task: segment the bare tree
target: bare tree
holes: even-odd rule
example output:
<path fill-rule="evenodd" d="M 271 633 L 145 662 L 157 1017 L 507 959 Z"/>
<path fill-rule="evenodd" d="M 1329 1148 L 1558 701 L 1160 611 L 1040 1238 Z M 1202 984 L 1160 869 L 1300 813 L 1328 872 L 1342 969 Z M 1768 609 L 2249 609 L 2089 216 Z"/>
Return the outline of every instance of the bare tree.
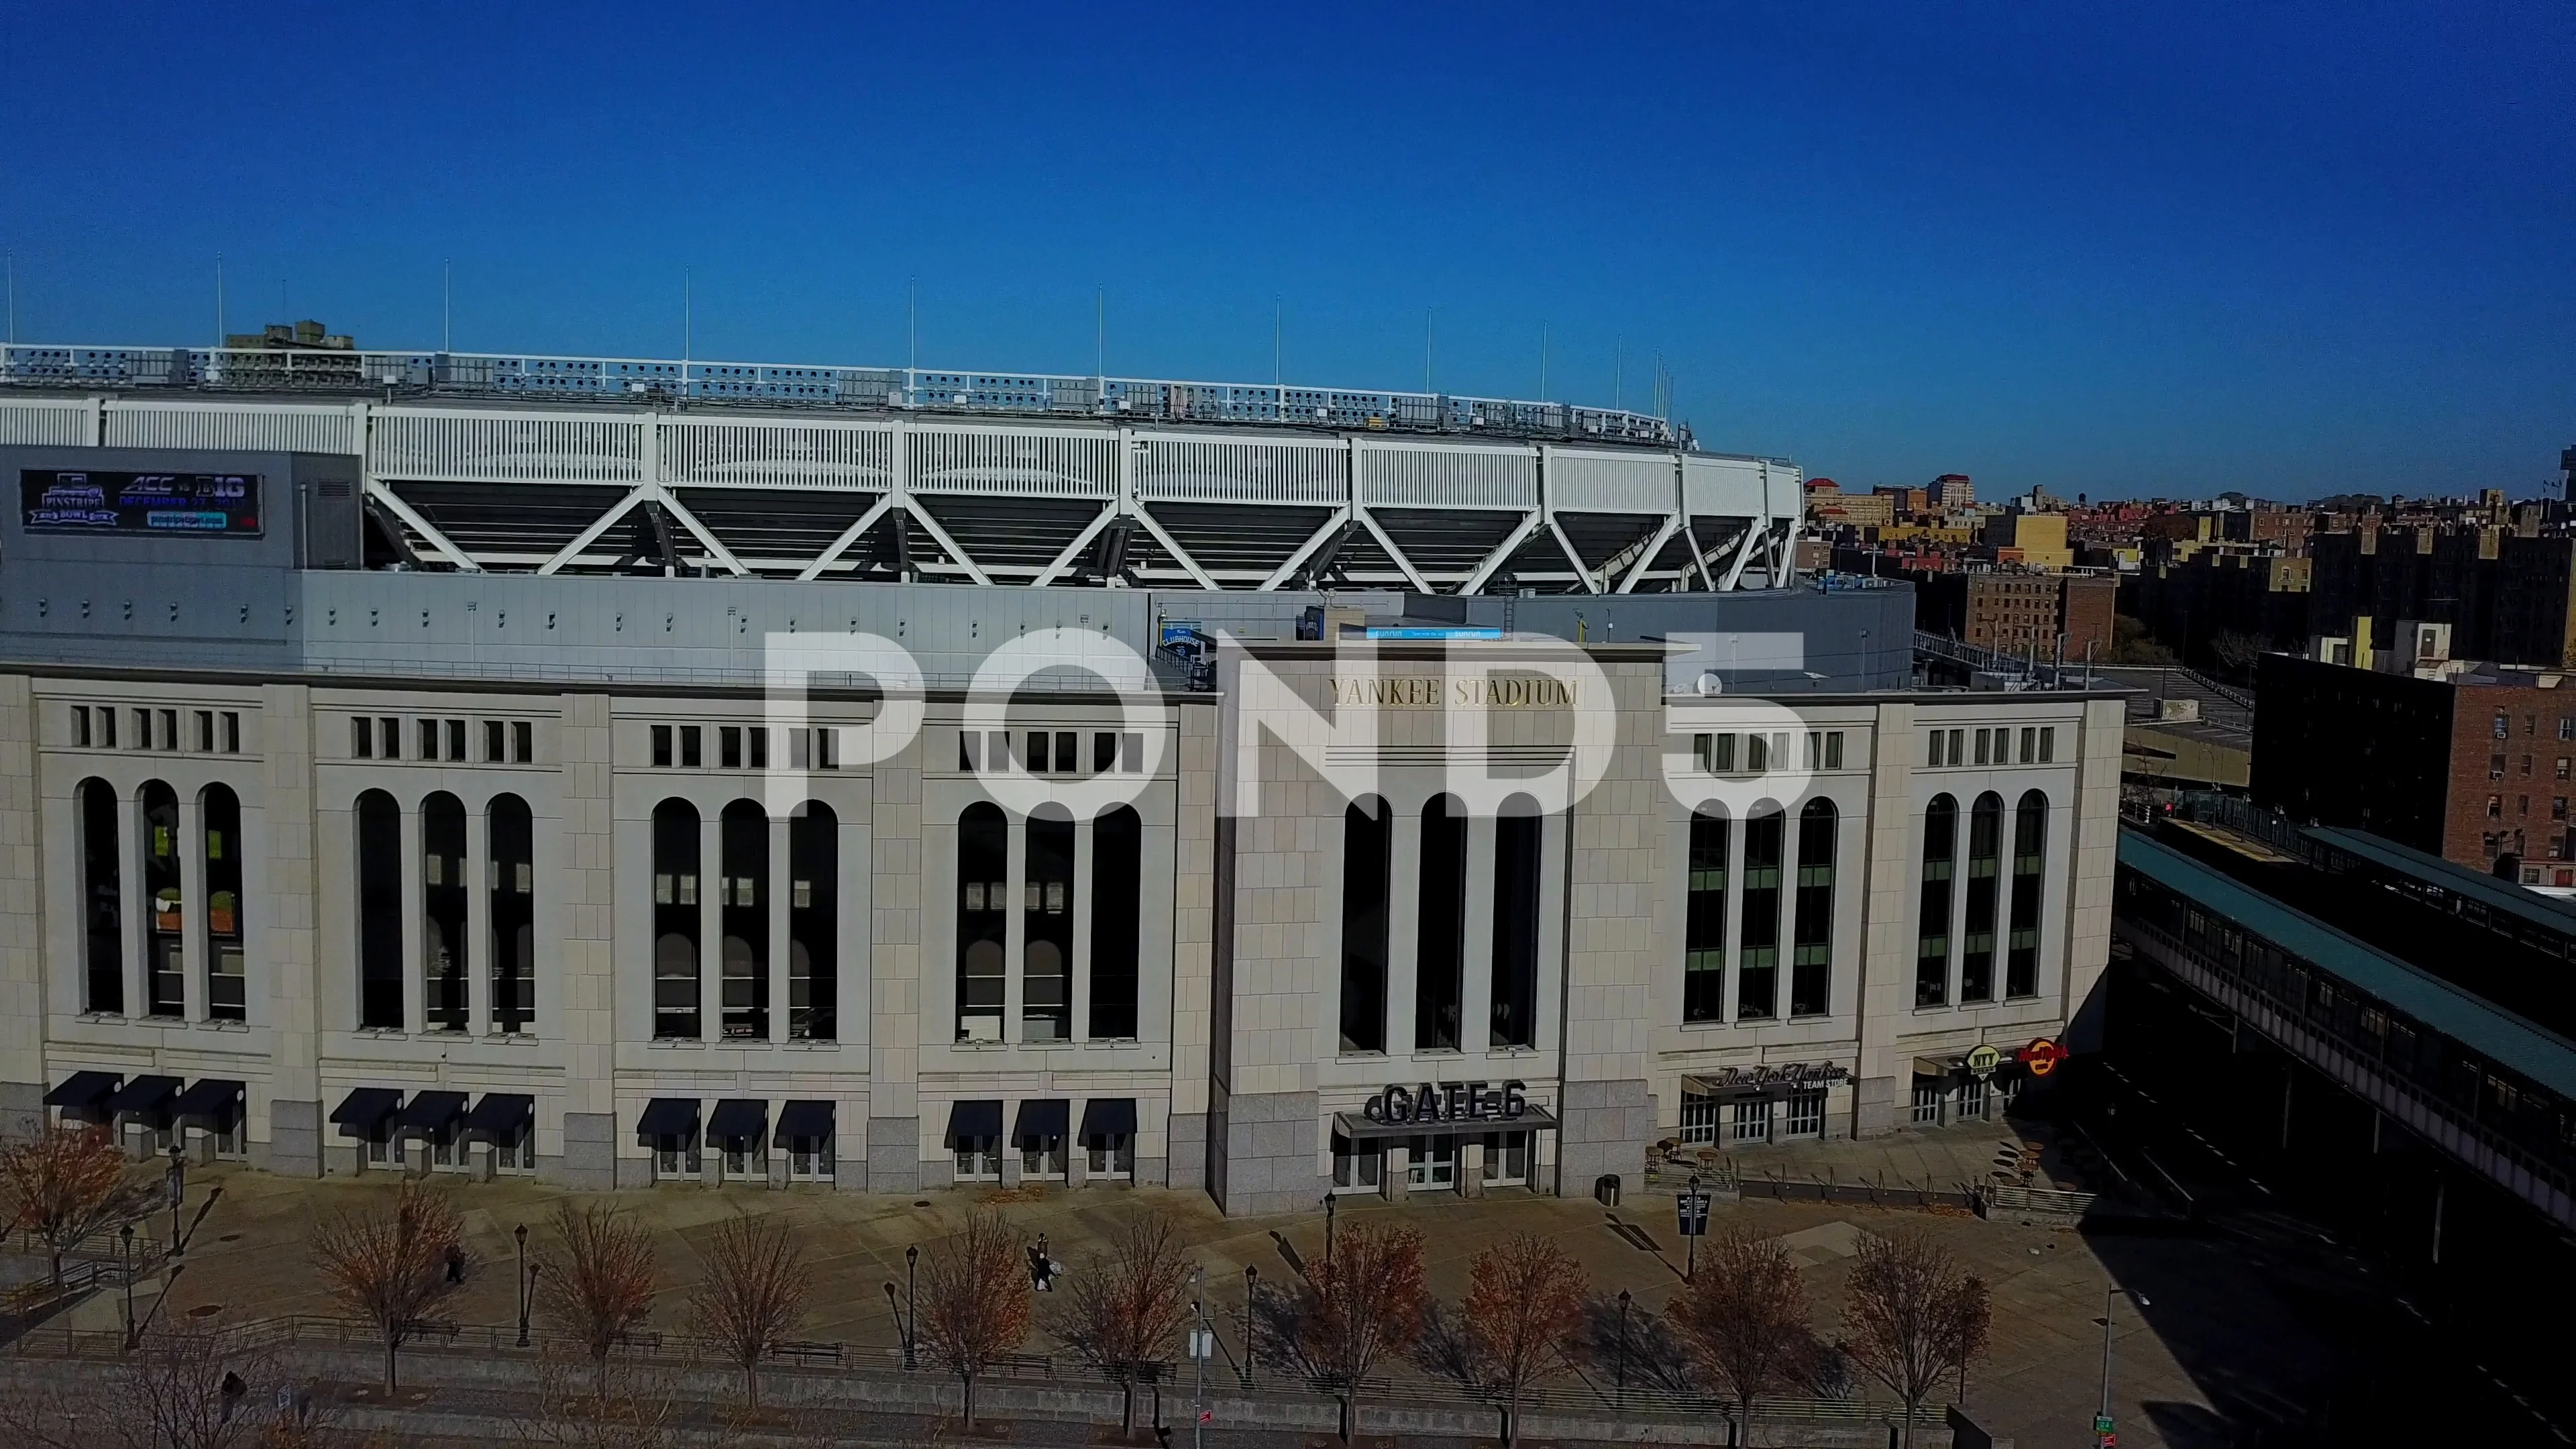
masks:
<path fill-rule="evenodd" d="M 249 1343 L 223 1323 L 194 1320 L 175 1322 L 144 1337 L 129 1354 L 110 1363 L 65 1373 L 60 1381 L 22 1387 L 0 1398 L 0 1436 L 15 1449 L 247 1449 L 251 1446 L 310 1449 L 325 1442 L 318 1437 L 280 1438 L 281 1416 L 271 1407 L 276 1386 L 287 1381 L 274 1354 Z"/>
<path fill-rule="evenodd" d="M 964 1229 L 944 1250 L 930 1255 L 923 1283 L 921 1339 L 933 1359 L 961 1378 L 966 1434 L 974 1433 L 976 1381 L 1002 1356 L 1016 1351 L 1027 1337 L 1033 1313 L 1032 1289 L 1018 1236 L 993 1209 L 977 1208 L 969 1213 Z"/>
<path fill-rule="evenodd" d="M 1421 1234 L 1411 1228 L 1362 1224 L 1342 1228 L 1331 1261 L 1309 1265 L 1306 1281 L 1290 1304 L 1285 1344 L 1307 1374 L 1333 1390 L 1341 1401 L 1340 1435 L 1346 1442 L 1355 1432 L 1359 1393 L 1366 1376 L 1390 1350 L 1399 1350 L 1419 1332 L 1426 1307 Z"/>
<path fill-rule="evenodd" d="M 556 1449 L 666 1449 L 678 1441 L 678 1411 L 670 1376 L 643 1374 L 630 1364 L 598 1363 L 589 1373 L 577 1375 L 565 1360 L 550 1358 L 540 1363 L 530 1410 L 511 1421 L 506 1437 L 515 1444 L 552 1446 Z"/>
<path fill-rule="evenodd" d="M 592 1366 L 594 1389 L 602 1395 L 607 1392 L 609 1356 L 619 1342 L 646 1322 L 656 1299 L 655 1253 L 649 1235 L 623 1210 L 603 1202 L 576 1209 L 568 1200 L 556 1206 L 551 1220 L 560 1244 L 557 1251 L 542 1261 L 537 1307 L 545 1318 L 577 1341 Z"/>
<path fill-rule="evenodd" d="M 1506 1447 L 1516 1442 L 1522 1395 L 1536 1382 L 1566 1369 L 1582 1325 L 1588 1280 L 1580 1265 L 1551 1238 L 1530 1234 L 1517 1234 L 1476 1254 L 1470 1263 L 1471 1285 L 1463 1306 L 1470 1337 L 1471 1359 L 1482 1387 L 1502 1400 L 1500 1438 Z"/>
<path fill-rule="evenodd" d="M 1748 1433 L 1755 1399 L 1790 1385 L 1810 1358 L 1812 1339 L 1808 1303 L 1796 1260 L 1775 1240 L 1766 1240 L 1748 1225 L 1736 1223 L 1702 1244 L 1692 1282 L 1671 1303 L 1666 1313 L 1703 1364 L 1736 1400 L 1739 1423 Z"/>
<path fill-rule="evenodd" d="M 418 1329 L 426 1312 L 462 1285 L 449 1271 L 451 1259 L 462 1259 L 461 1225 L 454 1207 L 444 1193 L 418 1180 L 405 1181 L 392 1203 L 360 1211 L 338 1213 L 315 1229 L 310 1252 L 336 1301 L 377 1328 L 385 1347 L 383 1390 L 390 1396 L 397 1388 L 398 1350 Z"/>
<path fill-rule="evenodd" d="M 1132 1434 L 1136 1385 L 1146 1370 L 1172 1352 L 1190 1317 L 1189 1277 L 1194 1263 L 1180 1246 L 1173 1221 L 1159 1211 L 1148 1211 L 1129 1217 L 1115 1230 L 1109 1252 L 1073 1278 L 1053 1328 L 1058 1338 L 1122 1389 L 1122 1431 Z"/>
<path fill-rule="evenodd" d="M 1985 1350 L 1991 1325 L 1987 1284 L 1966 1270 L 1959 1257 L 1919 1230 L 1905 1230 L 1885 1238 L 1863 1236 L 1848 1284 L 1843 1319 L 1850 1336 L 1843 1345 L 1849 1357 L 1903 1400 L 1906 1411 L 1904 1442 L 1911 1449 L 1914 1413 L 1943 1377 L 1959 1371 Z"/>
<path fill-rule="evenodd" d="M 801 1252 L 784 1222 L 738 1217 L 719 1226 L 707 1255 L 706 1273 L 689 1298 L 691 1331 L 715 1345 L 744 1373 L 745 1407 L 756 1411 L 759 1401 L 758 1365 L 804 1317 L 810 1289 Z"/>
<path fill-rule="evenodd" d="M 91 1234 L 124 1217 L 136 1215 L 148 1204 L 149 1183 L 128 1184 L 124 1157 L 103 1127 L 84 1125 L 46 1125 L 37 1135 L 0 1150 L 0 1232 L 27 1229 L 48 1246 L 51 1284 L 60 1286 L 64 1252 Z"/>
<path fill-rule="evenodd" d="M 2225 671 L 2238 678 L 2249 678 L 2268 646 L 2267 640 L 2261 635 L 2232 629 L 2222 629 L 2213 638 L 2210 645 L 2212 657 Z"/>

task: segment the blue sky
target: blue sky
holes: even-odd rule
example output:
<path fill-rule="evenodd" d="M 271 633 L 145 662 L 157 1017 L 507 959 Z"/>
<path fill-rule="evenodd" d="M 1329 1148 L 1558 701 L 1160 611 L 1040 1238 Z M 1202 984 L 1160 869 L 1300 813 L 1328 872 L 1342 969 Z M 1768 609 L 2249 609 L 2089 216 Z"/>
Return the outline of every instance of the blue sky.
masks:
<path fill-rule="evenodd" d="M 1984 494 L 2040 486 L 2072 494 L 2537 489 L 2576 430 L 2576 128 L 2567 121 L 2576 13 L 2564 5 L 2312 6 L 1696 6 L 1676 8 L 969 7 L 124 7 L 18 4 L 0 9 L 0 53 L 14 97 L 0 157 L 0 244 L 14 252 L 21 341 L 207 342 L 214 332 L 213 258 L 224 252 L 231 326 L 314 316 L 374 347 L 437 344 L 441 260 L 452 259 L 458 349 L 674 355 L 687 270 L 696 357 L 900 364 L 916 277 L 922 364 L 1090 372 L 1096 290 L 1105 287 L 1112 372 L 1268 380 L 1277 306 L 1289 381 L 1419 387 L 1427 309 L 1436 309 L 1433 381 L 1445 391 L 1534 394 L 1547 329 L 1549 393 L 1586 402 L 1645 398 L 1657 354 L 1704 445 L 1788 455 L 1854 486 L 1970 472 Z"/>

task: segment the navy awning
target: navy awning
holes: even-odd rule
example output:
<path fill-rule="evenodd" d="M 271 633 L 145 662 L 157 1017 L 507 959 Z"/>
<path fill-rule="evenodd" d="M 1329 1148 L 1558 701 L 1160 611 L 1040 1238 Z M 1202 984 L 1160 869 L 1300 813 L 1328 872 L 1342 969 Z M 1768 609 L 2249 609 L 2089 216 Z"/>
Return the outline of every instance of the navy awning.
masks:
<path fill-rule="evenodd" d="M 1013 1136 L 1013 1146 L 1024 1149 L 1037 1147 L 1051 1137 L 1060 1143 L 1068 1133 L 1071 1106 L 1066 1099 L 1028 1099 L 1021 1102 L 1018 1109 Z"/>
<path fill-rule="evenodd" d="M 133 1078 L 109 1097 L 104 1105 L 113 1112 L 143 1115 L 156 1115 L 165 1112 L 171 1099 L 181 1091 L 182 1083 L 179 1077 L 162 1075 L 146 1075 Z"/>
<path fill-rule="evenodd" d="M 670 1098 L 656 1098 L 649 1101 L 638 1121 L 637 1128 L 639 1139 L 688 1138 L 695 1136 L 699 1119 L 700 1103 L 698 1099 Z"/>
<path fill-rule="evenodd" d="M 398 1090 L 378 1087 L 360 1087 L 351 1090 L 330 1115 L 329 1121 L 340 1126 L 343 1137 L 370 1141 L 379 1136 L 384 1123 L 400 1105 L 402 1094 Z"/>
<path fill-rule="evenodd" d="M 971 1100 L 953 1102 L 947 1132 L 947 1144 L 953 1147 L 962 1141 L 999 1139 L 1001 1133 L 1003 1104 L 998 1100 Z"/>
<path fill-rule="evenodd" d="M 722 1099 L 717 1102 L 709 1119 L 708 1138 L 721 1145 L 750 1144 L 759 1141 L 767 1130 L 768 1103 L 759 1099 Z"/>
<path fill-rule="evenodd" d="M 1097 1145 L 1110 1136 L 1133 1136 L 1136 1130 L 1136 1106 L 1133 1098 L 1091 1099 L 1086 1101 L 1079 1138 L 1086 1145 Z"/>
<path fill-rule="evenodd" d="M 402 1130 L 419 1132 L 443 1139 L 463 1114 L 467 1103 L 467 1094 L 455 1091 L 434 1090 L 415 1093 L 399 1114 L 396 1124 Z"/>
<path fill-rule="evenodd" d="M 74 1072 L 44 1096 L 43 1105 L 81 1111 L 96 1109 L 117 1091 L 122 1081 L 122 1074 L 92 1070 L 83 1070 Z"/>
<path fill-rule="evenodd" d="M 777 1123 L 776 1138 L 794 1150 L 812 1150 L 815 1145 L 830 1142 L 835 1134 L 835 1104 L 828 1100 L 790 1100 L 783 1104 Z"/>
<path fill-rule="evenodd" d="M 202 1120 L 219 1132 L 227 1130 L 240 1118 L 246 1087 L 242 1081 L 225 1079 L 199 1079 L 178 1096 L 173 1113 L 177 1118 Z"/>
<path fill-rule="evenodd" d="M 464 1119 L 463 1130 L 468 1134 L 477 1135 L 496 1144 L 513 1144 L 519 1141 L 533 1125 L 533 1096 L 523 1094 L 485 1093 Z"/>

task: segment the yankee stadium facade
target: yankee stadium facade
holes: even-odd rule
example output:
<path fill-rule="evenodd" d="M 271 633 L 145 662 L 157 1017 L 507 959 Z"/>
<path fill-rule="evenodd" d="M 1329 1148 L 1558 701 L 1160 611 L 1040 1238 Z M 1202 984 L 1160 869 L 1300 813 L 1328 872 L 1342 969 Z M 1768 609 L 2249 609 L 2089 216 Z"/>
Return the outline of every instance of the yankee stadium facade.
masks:
<path fill-rule="evenodd" d="M 1230 1213 L 1298 1210 L 1332 1193 L 1576 1192 L 1640 1174 L 1650 1151 L 1863 1135 L 1996 1112 L 2018 1074 L 1964 1071 L 1972 1047 L 2082 1037 L 2107 948 L 2121 706 L 2084 690 L 1928 690 L 1913 678 L 1910 591 L 1792 575 L 1800 474 L 1785 461 L 1704 453 L 1663 420 L 1625 412 L 1441 396 L 1116 379 L 443 354 L 13 346 L 0 353 L 0 702 L 0 1130 L 46 1116 L 106 1122 L 132 1144 L 294 1173 L 526 1174 L 587 1189 L 712 1180 L 909 1192 L 968 1182 L 1202 1187 Z"/>

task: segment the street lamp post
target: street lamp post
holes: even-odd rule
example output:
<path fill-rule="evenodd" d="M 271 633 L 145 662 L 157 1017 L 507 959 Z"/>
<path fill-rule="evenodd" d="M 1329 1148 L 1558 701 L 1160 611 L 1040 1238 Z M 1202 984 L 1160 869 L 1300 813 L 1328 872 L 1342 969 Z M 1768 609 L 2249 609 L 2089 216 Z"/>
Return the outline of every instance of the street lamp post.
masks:
<path fill-rule="evenodd" d="M 1257 1365 L 1256 1358 L 1256 1324 L 1258 1268 L 1248 1263 L 1243 1271 L 1246 1284 L 1245 1347 L 1245 1361 L 1244 1380 L 1247 1391 L 1255 1386 Z"/>
<path fill-rule="evenodd" d="M 171 1252 L 173 1257 L 179 1256 L 182 1250 L 181 1231 L 181 1212 L 185 1191 L 185 1166 L 182 1142 L 184 1127 L 174 1129 L 172 1143 L 169 1150 L 169 1167 L 167 1173 L 167 1191 L 171 1215 Z"/>
<path fill-rule="evenodd" d="M 2104 1332 L 2099 1405 L 2094 1426 L 2097 1444 L 2106 1441 L 2113 1432 L 2110 1427 L 2114 1422 L 2111 1411 L 2112 1332 L 2113 1309 L 2118 1298 L 2128 1296 L 2141 1308 L 2150 1306 L 2150 1300 L 2142 1294 L 2123 1289 L 2115 1283 L 2107 1283 L 2103 1320 Z"/>
<path fill-rule="evenodd" d="M 1698 1233 L 1695 1229 L 1701 1224 L 1698 1217 L 1699 1201 L 1699 1176 L 1695 1173 L 1689 1176 L 1683 1218 L 1693 1230 L 1687 1234 L 1685 1284 L 1695 1282 L 1695 1258 Z"/>
<path fill-rule="evenodd" d="M 906 1248 L 907 1271 L 905 1308 L 906 1322 L 904 1337 L 905 1366 L 908 1371 L 917 1367 L 917 1295 L 914 1288 L 919 1250 L 917 1244 Z"/>
<path fill-rule="evenodd" d="M 1326 1220 L 1325 1265 L 1329 1268 L 1332 1262 L 1335 1218 L 1337 1199 L 1334 1195 L 1327 1194 L 1324 1201 Z"/>
<path fill-rule="evenodd" d="M 529 1347 L 529 1279 L 525 1248 L 528 1230 L 523 1223 L 513 1229 L 517 1252 L 518 1316 L 516 1346 L 522 1348 Z"/>
<path fill-rule="evenodd" d="M 882 1285 L 888 1301 L 890 1317 L 897 1330 L 903 1356 L 903 1366 L 907 1371 L 912 1367 L 909 1335 L 906 1330 L 904 1320 L 896 1300 L 896 1287 L 892 1280 L 886 1280 Z"/>
<path fill-rule="evenodd" d="M 132 1264 L 133 1227 L 129 1221 L 120 1228 L 124 1301 L 125 1348 L 130 1351 L 135 1345 Z"/>

